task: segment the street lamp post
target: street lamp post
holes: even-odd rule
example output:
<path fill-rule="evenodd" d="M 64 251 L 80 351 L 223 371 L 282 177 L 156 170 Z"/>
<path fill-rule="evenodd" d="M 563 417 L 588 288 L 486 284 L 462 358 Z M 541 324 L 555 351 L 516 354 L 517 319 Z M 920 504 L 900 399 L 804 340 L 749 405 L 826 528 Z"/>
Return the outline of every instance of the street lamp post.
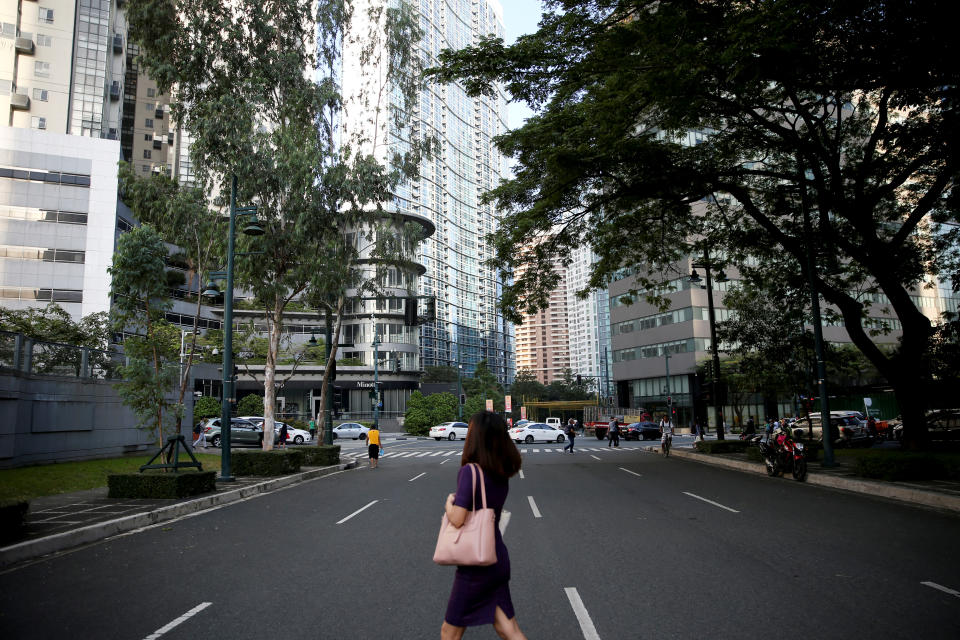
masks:
<path fill-rule="evenodd" d="M 226 286 L 223 292 L 224 298 L 224 344 L 222 372 L 221 428 L 221 472 L 220 481 L 229 482 L 235 479 L 231 474 L 231 403 L 235 398 L 232 343 L 233 336 L 232 315 L 234 276 L 234 262 L 236 217 L 241 216 L 253 216 L 253 220 L 242 231 L 247 235 L 258 236 L 263 234 L 263 230 L 257 223 L 256 217 L 257 211 L 256 206 L 236 208 L 237 177 L 234 173 L 232 177 L 228 231 L 227 262 L 226 271 L 212 273 L 211 278 L 219 276 L 226 278 Z M 220 294 L 212 280 L 202 295 L 214 297 Z"/>
<path fill-rule="evenodd" d="M 705 247 L 704 252 L 703 263 L 693 263 L 694 269 L 689 278 L 689 282 L 695 284 L 702 281 L 696 271 L 697 266 L 705 269 L 706 286 L 708 301 L 708 316 L 711 340 L 712 365 L 712 383 L 715 408 L 715 417 L 718 440 L 724 440 L 723 415 L 723 407 L 721 402 L 720 383 L 720 364 L 716 334 L 716 325 L 711 272 L 712 265 L 709 258 L 709 249 Z M 728 279 L 722 269 L 717 277 L 717 282 L 726 282 Z"/>
<path fill-rule="evenodd" d="M 377 430 L 378 426 L 380 398 L 379 389 L 379 354 L 380 338 L 376 328 L 376 323 L 375 316 L 372 315 L 371 318 L 373 326 L 374 340 L 372 344 L 373 348 L 374 370 L 373 410 L 373 428 Z"/>

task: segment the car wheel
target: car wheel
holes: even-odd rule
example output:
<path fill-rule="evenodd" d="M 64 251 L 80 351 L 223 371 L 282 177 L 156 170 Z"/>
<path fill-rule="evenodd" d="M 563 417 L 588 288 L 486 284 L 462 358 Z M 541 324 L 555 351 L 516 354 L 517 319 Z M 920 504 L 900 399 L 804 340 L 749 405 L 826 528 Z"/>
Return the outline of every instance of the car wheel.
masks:
<path fill-rule="evenodd" d="M 559 435 L 557 438 L 556 442 L 559 443 L 565 442 L 564 441 L 564 435 Z"/>
<path fill-rule="evenodd" d="M 211 443 L 213 447 L 219 448 L 221 445 L 221 436 L 218 434 L 211 439 Z"/>
<path fill-rule="evenodd" d="M 304 440 L 304 438 L 303 437 L 298 435 L 294 439 L 294 443 L 297 444 L 303 444 Z"/>
<path fill-rule="evenodd" d="M 335 440 L 338 438 L 338 434 L 335 432 L 333 432 L 332 435 L 332 439 Z"/>
<path fill-rule="evenodd" d="M 448 436 L 448 440 L 451 441 L 455 441 L 457 438 L 455 433 L 451 432 Z"/>
<path fill-rule="evenodd" d="M 359 435 L 359 439 L 362 440 L 366 440 L 367 436 L 367 434 L 366 433 L 362 433 Z"/>
<path fill-rule="evenodd" d="M 527 444 L 532 444 L 534 441 L 534 437 L 531 435 L 527 435 L 524 441 Z"/>

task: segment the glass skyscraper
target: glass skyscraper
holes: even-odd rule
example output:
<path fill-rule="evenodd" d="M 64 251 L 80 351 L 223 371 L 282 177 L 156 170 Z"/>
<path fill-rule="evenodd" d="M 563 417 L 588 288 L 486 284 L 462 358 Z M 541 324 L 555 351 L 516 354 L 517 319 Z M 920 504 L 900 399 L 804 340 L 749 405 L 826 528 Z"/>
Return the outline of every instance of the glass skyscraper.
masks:
<path fill-rule="evenodd" d="M 426 269 L 418 281 L 418 294 L 437 297 L 436 320 L 421 327 L 421 366 L 459 366 L 469 376 L 479 361 L 485 359 L 490 370 L 503 382 L 511 382 L 515 374 L 513 330 L 496 308 L 501 286 L 496 271 L 484 264 L 492 253 L 485 237 L 496 230 L 496 212 L 493 206 L 480 203 L 482 193 L 498 185 L 505 168 L 504 158 L 494 147 L 493 138 L 506 130 L 506 95 L 501 89 L 491 96 L 470 98 L 458 84 L 430 84 L 421 91 L 412 110 L 411 126 L 403 132 L 391 131 L 388 138 L 391 150 L 404 150 L 406 131 L 433 136 L 440 145 L 432 159 L 422 162 L 420 179 L 400 186 L 389 209 L 426 218 L 437 228 L 434 234 L 423 242 L 417 261 Z M 426 68 L 437 64 L 440 51 L 470 46 L 487 34 L 503 36 L 502 9 L 498 0 L 408 0 L 418 16 L 424 35 L 419 44 L 421 64 Z M 344 92 L 348 99 L 362 91 L 356 70 L 368 78 L 376 73 L 376 65 L 361 66 L 358 61 L 359 51 L 344 46 Z M 348 106 L 346 130 L 363 122 L 375 129 L 377 121 L 360 108 L 351 113 Z M 367 7 L 379 1 L 355 2 L 355 16 L 366 16 Z"/>

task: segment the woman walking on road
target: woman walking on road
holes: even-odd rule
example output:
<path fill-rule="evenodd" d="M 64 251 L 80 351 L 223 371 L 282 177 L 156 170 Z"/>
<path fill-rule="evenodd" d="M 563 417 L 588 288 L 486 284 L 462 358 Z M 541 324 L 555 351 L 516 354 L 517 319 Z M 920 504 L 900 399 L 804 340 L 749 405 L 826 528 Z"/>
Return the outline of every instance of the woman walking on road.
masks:
<path fill-rule="evenodd" d="M 381 446 L 380 433 L 377 425 L 373 425 L 367 433 L 368 451 L 368 455 L 370 464 L 370 468 L 377 468 Z"/>
<path fill-rule="evenodd" d="M 499 527 L 501 514 L 509 489 L 508 480 L 521 468 L 521 456 L 508 435 L 506 422 L 498 414 L 484 411 L 472 416 L 464 445 L 456 492 L 448 495 L 445 507 L 447 518 L 454 527 L 462 526 L 475 501 L 479 505 L 481 501 L 474 495 L 472 474 L 467 465 L 475 462 L 482 469 L 488 507 L 496 510 L 495 535 L 496 563 L 488 566 L 458 566 L 441 631 L 441 640 L 460 640 L 468 626 L 493 625 L 498 635 L 507 640 L 527 640 L 517 623 L 509 589 L 510 561 Z"/>
<path fill-rule="evenodd" d="M 563 449 L 565 452 L 568 448 L 572 455 L 573 454 L 575 439 L 577 434 L 576 429 L 576 423 L 574 419 L 570 418 L 565 431 L 568 438 L 569 442 Z"/>

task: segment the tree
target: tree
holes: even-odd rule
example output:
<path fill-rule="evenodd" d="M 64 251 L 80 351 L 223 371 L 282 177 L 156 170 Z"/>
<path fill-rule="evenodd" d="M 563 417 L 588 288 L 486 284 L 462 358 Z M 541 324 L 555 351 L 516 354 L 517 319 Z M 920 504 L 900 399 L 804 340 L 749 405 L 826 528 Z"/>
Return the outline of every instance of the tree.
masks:
<path fill-rule="evenodd" d="M 430 417 L 431 421 L 430 426 L 458 419 L 458 400 L 452 393 L 444 392 L 426 396 L 429 403 Z"/>
<path fill-rule="evenodd" d="M 88 347 L 88 369 L 93 376 L 110 375 L 115 366 L 108 351 L 110 347 L 110 323 L 108 315 L 104 312 L 89 314 L 77 322 L 61 307 L 55 303 L 50 303 L 44 308 L 11 309 L 0 306 L 0 330 L 22 334 L 35 340 L 47 343 L 42 350 L 34 352 L 32 367 L 36 373 L 53 373 L 67 366 L 71 367 L 75 375 L 79 375 L 82 364 L 82 351 L 76 347 Z"/>
<path fill-rule="evenodd" d="M 406 432 L 416 435 L 426 435 L 433 424 L 431 414 L 431 408 L 427 400 L 420 391 L 414 391 L 408 398 L 404 420 L 404 428 Z"/>
<path fill-rule="evenodd" d="M 188 285 L 188 291 L 195 290 L 195 305 L 189 341 L 184 345 L 186 360 L 181 368 L 178 403 L 182 405 L 187 392 L 192 367 L 199 340 L 199 321 L 201 309 L 201 287 L 205 285 L 208 275 L 223 257 L 223 248 L 220 241 L 223 231 L 217 216 L 207 207 L 208 198 L 201 189 L 181 185 L 163 174 L 154 174 L 147 177 L 138 176 L 130 164 L 121 161 L 119 175 L 121 197 L 141 222 L 152 225 L 165 240 L 179 248 L 180 252 L 169 258 L 185 267 L 187 273 L 185 277 L 177 271 L 167 271 L 167 276 L 176 275 L 181 277 L 177 280 L 166 279 L 169 289 L 181 283 Z M 177 417 L 176 431 L 180 432 L 182 414 Z"/>
<path fill-rule="evenodd" d="M 179 331 L 170 326 L 164 318 L 164 312 L 171 307 L 165 286 L 164 274 L 167 251 L 162 239 L 150 225 L 143 225 L 123 234 L 118 241 L 112 264 L 108 269 L 111 279 L 111 297 L 114 301 L 111 320 L 114 332 L 128 334 L 123 344 L 128 363 L 119 369 L 123 379 L 117 386 L 118 393 L 126 404 L 139 416 L 141 428 L 154 429 L 158 446 L 163 444 L 166 425 L 178 422 L 183 409 L 182 404 L 169 401 L 167 395 L 179 378 L 179 366 L 175 359 L 176 351 L 171 349 L 172 344 L 179 346 Z"/>
<path fill-rule="evenodd" d="M 456 382 L 458 377 L 456 368 L 449 366 L 427 366 L 420 382 L 431 383 Z"/>
<path fill-rule="evenodd" d="M 220 0 L 140 0 L 128 8 L 132 39 L 141 46 L 141 62 L 165 94 L 174 90 L 173 116 L 192 136 L 191 154 L 199 181 L 216 188 L 222 198 L 230 192 L 231 176 L 238 178 L 238 203 L 255 203 L 266 233 L 255 241 L 259 259 L 238 260 L 235 268 L 238 285 L 251 291 L 265 310 L 269 347 L 264 367 L 265 449 L 272 449 L 276 367 L 285 311 L 293 301 L 301 298 L 337 318 L 322 387 L 323 403 L 335 360 L 345 294 L 363 274 L 357 267 L 357 247 L 344 238 L 346 230 L 366 228 L 375 242 L 374 256 L 411 247 L 412 225 L 405 225 L 406 237 L 388 238 L 375 230 L 386 214 L 383 207 L 400 181 L 414 175 L 423 147 L 416 135 L 409 136 L 408 152 L 384 158 L 381 138 L 402 131 L 419 81 L 412 44 L 420 31 L 406 2 L 391 8 L 376 6 L 367 10 L 369 33 L 351 32 L 352 4 L 341 0 L 279 0 L 265 4 L 259 0 L 235 0 L 226 5 Z M 337 84 L 342 42 L 366 46 L 367 67 L 385 72 L 368 74 L 381 84 L 361 107 L 381 120 L 358 134 L 341 131 L 344 103 Z M 249 241 L 239 238 L 238 254 L 252 251 Z M 390 100 L 399 94 L 406 100 L 394 108 Z"/>
<path fill-rule="evenodd" d="M 508 47 L 492 36 L 458 52 L 445 52 L 432 78 L 461 82 L 472 96 L 491 90 L 493 82 L 503 82 L 514 99 L 529 102 L 538 112 L 525 125 L 500 137 L 499 148 L 518 161 L 514 177 L 487 196 L 506 212 L 495 238 L 493 263 L 506 273 L 519 266 L 523 275 L 504 287 L 503 308 L 510 319 L 546 306 L 557 277 L 549 259 L 589 241 L 600 258 L 593 266 L 587 289 L 603 287 L 625 269 L 637 275 L 635 294 L 662 303 L 670 265 L 687 254 L 750 252 L 783 276 L 802 281 L 808 251 L 815 252 L 814 290 L 840 313 L 851 339 L 892 385 L 902 408 L 907 446 L 921 446 L 925 440 L 924 409 L 933 323 L 913 303 L 914 288 L 928 276 L 956 276 L 960 228 L 942 225 L 958 221 L 957 84 L 954 41 L 944 18 L 949 6 L 944 0 L 926 2 L 811 0 L 752 2 L 661 0 L 548 0 L 539 31 Z M 862 322 L 872 300 L 880 300 L 895 313 L 903 330 L 898 349 L 889 354 L 875 344 Z"/>
<path fill-rule="evenodd" d="M 237 415 L 254 416 L 264 416 L 264 404 L 262 396 L 253 393 L 245 396 L 238 402 L 237 411 Z"/>
<path fill-rule="evenodd" d="M 221 405 L 220 401 L 213 397 L 207 396 L 201 396 L 195 401 L 193 412 L 194 421 L 220 416 L 221 410 Z"/>
<path fill-rule="evenodd" d="M 504 392 L 496 377 L 488 368 L 486 359 L 482 359 L 475 365 L 473 376 L 462 380 L 462 387 L 464 392 L 469 396 L 473 395 L 490 398 L 501 397 L 501 401 Z"/>
<path fill-rule="evenodd" d="M 525 400 L 535 401 L 546 397 L 546 386 L 539 382 L 533 373 L 528 369 L 520 369 L 515 376 L 514 381 L 510 388 L 510 392 L 517 407 Z"/>

